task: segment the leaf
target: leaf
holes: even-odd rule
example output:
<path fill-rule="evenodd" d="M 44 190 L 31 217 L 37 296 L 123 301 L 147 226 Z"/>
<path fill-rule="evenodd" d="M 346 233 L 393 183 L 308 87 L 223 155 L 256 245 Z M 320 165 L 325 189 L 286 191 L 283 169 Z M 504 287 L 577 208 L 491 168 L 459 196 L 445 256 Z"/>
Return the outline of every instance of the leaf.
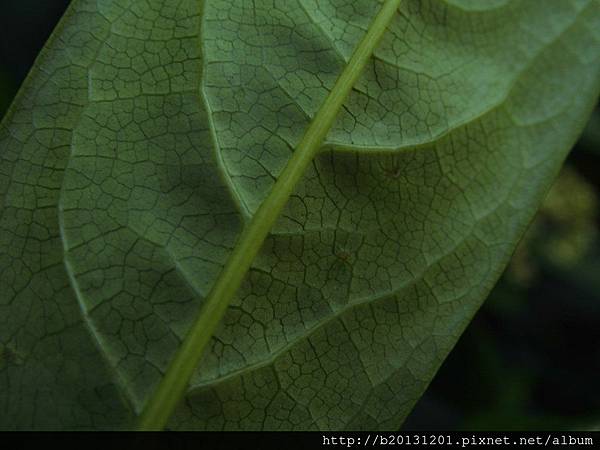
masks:
<path fill-rule="evenodd" d="M 74 1 L 33 68 L 0 128 L 0 287 L 0 406 L 0 428 L 129 429 L 156 387 L 243 229 L 265 197 L 380 6 L 371 0 L 225 1 Z M 174 429 L 397 429 L 493 285 L 590 112 L 599 90 L 600 7 L 596 1 L 422 0 L 405 0 L 328 136 L 259 254 L 197 369 L 186 398 L 168 425 Z"/>

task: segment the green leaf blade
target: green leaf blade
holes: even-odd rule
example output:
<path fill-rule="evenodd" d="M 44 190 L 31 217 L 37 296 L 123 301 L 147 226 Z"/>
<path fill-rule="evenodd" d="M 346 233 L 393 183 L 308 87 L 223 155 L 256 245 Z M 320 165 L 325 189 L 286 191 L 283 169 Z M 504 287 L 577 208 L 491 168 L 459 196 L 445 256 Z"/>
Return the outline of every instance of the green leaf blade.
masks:
<path fill-rule="evenodd" d="M 268 193 L 306 128 L 378 7 L 375 1 L 284 2 L 286 7 L 256 0 L 257 10 L 248 10 L 249 2 L 187 1 L 174 8 L 162 2 L 74 2 L 0 128 L 2 249 L 0 255 L 3 363 L 1 370 L 2 428 L 129 428 L 156 385 L 232 249 L 242 227 Z M 395 429 L 412 407 L 494 283 L 597 98 L 599 62 L 597 51 L 599 10 L 596 2 L 503 2 L 453 1 L 406 2 L 346 104 L 323 148 L 291 198 L 214 337 L 192 381 L 188 397 L 172 419 L 169 427 L 200 429 Z"/>

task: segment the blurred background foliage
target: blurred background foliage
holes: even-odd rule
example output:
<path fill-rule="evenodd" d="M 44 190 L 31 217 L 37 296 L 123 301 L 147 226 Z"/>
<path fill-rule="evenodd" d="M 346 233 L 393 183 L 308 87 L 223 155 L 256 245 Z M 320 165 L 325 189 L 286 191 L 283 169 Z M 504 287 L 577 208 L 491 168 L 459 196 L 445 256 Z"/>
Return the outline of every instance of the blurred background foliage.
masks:
<path fill-rule="evenodd" d="M 403 427 L 407 430 L 443 429 L 471 430 L 488 429 L 589 429 L 600 427 L 600 394 L 597 390 L 600 368 L 600 107 L 596 109 L 584 133 L 570 155 L 563 169 L 499 283 L 468 328 Z M 69 0 L 2 0 L 0 21 L 0 118 L 4 114 L 42 46 L 68 4 Z"/>

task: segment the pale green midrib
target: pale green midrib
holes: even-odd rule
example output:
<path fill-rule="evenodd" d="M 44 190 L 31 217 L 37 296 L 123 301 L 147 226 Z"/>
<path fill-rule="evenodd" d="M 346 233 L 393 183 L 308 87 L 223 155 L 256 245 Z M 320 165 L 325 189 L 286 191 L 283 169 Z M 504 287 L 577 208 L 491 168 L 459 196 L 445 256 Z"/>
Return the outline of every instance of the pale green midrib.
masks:
<path fill-rule="evenodd" d="M 399 7 L 401 0 L 386 0 L 371 24 L 366 34 L 355 50 L 348 64 L 343 71 L 312 121 L 289 161 L 270 192 L 240 236 L 233 251 L 207 297 L 200 313 L 172 361 L 165 375 L 141 414 L 138 426 L 138 430 L 162 430 L 185 393 L 192 375 L 207 345 L 225 313 L 232 299 L 266 238 L 287 202 L 296 185 L 319 150 L 326 135 L 332 126 L 344 101 L 355 84 Z"/>

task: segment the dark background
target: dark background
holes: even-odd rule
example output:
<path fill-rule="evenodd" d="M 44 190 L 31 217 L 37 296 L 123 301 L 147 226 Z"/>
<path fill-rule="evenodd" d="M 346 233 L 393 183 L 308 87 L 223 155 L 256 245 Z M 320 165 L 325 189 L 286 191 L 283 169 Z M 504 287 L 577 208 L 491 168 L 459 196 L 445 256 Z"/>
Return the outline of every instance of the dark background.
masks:
<path fill-rule="evenodd" d="M 600 112 L 597 108 L 585 132 L 569 157 L 563 170 L 501 280 L 442 367 L 404 426 L 405 430 L 444 429 L 471 430 L 500 429 L 600 429 L 600 332 Z M 4 114 L 38 53 L 68 4 L 69 0 L 3 0 L 0 9 L 0 118 Z"/>

